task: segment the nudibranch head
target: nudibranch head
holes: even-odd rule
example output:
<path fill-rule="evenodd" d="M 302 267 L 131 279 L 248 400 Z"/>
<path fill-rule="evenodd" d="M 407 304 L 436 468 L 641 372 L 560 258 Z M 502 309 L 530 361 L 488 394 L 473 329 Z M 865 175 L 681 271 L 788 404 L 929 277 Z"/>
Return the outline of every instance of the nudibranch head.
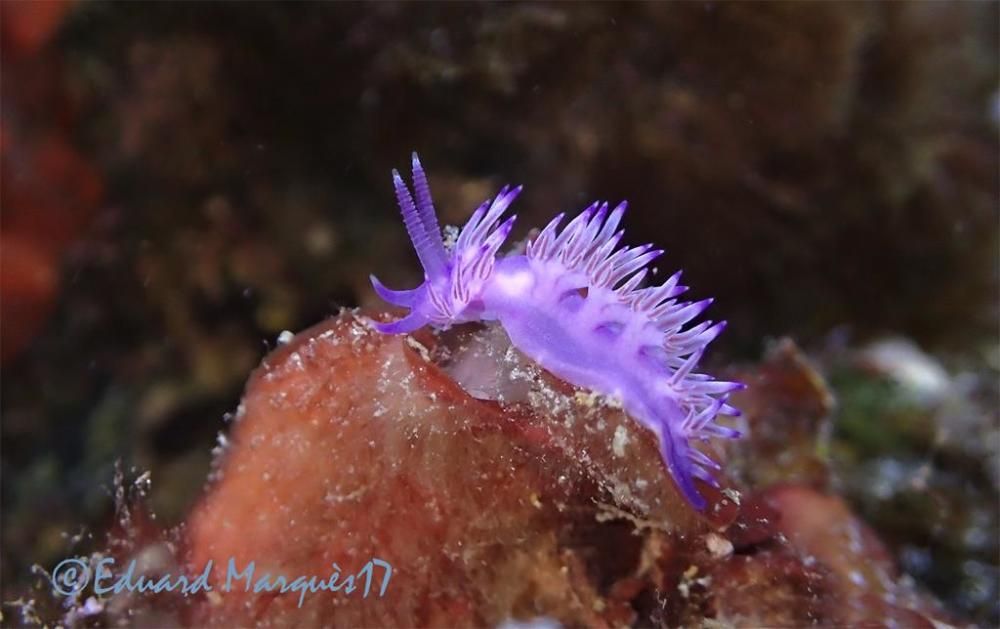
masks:
<path fill-rule="evenodd" d="M 529 242 L 523 254 L 497 257 L 515 218 L 500 219 L 521 189 L 504 187 L 496 197 L 483 203 L 468 221 L 450 250 L 443 242 L 423 170 L 413 154 L 413 195 L 397 172 L 393 173 L 395 190 L 408 232 L 424 270 L 425 282 L 413 290 L 391 291 L 372 276 L 373 287 L 385 301 L 410 309 L 406 316 L 396 322 L 375 324 L 384 333 L 407 333 L 429 324 L 437 328 L 468 321 L 498 320 L 514 346 L 548 371 L 574 385 L 620 398 L 630 417 L 657 435 L 663 460 L 678 489 L 693 507 L 701 510 L 707 504 L 695 486 L 695 479 L 718 488 L 712 472 L 720 466 L 696 447 L 693 442 L 741 436 L 739 432 L 716 421 L 720 416 L 739 414 L 728 402 L 729 394 L 744 387 L 740 383 L 717 380 L 695 370 L 708 344 L 723 331 L 726 322 L 690 324 L 713 301 L 684 302 L 677 298 L 686 291 L 677 272 L 659 286 L 643 286 L 651 262 L 664 252 L 649 245 L 618 247 L 624 233 L 618 227 L 627 206 L 595 203 L 561 227 L 562 215 L 557 216 Z"/>
<path fill-rule="evenodd" d="M 516 216 L 512 216 L 498 225 L 499 219 L 522 189 L 505 187 L 494 198 L 486 200 L 467 222 L 450 252 L 445 246 L 434 208 L 427 179 L 415 152 L 412 157 L 413 196 L 397 170 L 393 171 L 394 187 L 405 225 L 424 271 L 424 283 L 414 289 L 397 291 L 387 288 L 373 275 L 370 279 L 377 294 L 389 303 L 410 309 L 406 317 L 394 322 L 376 325 L 381 332 L 394 334 L 410 332 L 429 324 L 440 328 L 455 323 L 484 319 L 482 292 L 494 269 L 497 254 L 512 229 Z"/>

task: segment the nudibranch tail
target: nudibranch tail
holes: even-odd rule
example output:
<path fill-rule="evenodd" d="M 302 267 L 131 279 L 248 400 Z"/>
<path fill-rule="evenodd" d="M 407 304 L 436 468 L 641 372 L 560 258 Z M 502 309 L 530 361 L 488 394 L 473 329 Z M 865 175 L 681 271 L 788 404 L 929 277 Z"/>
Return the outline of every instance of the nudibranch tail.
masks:
<path fill-rule="evenodd" d="M 526 256 L 535 270 L 537 295 L 555 295 L 550 315 L 558 319 L 571 317 L 573 330 L 581 330 L 575 343 L 588 350 L 574 349 L 562 361 L 552 347 L 530 347 L 539 340 L 525 337 L 514 342 L 528 355 L 545 355 L 543 366 L 577 384 L 620 394 L 631 416 L 658 434 L 663 458 L 682 493 L 695 506 L 702 509 L 704 502 L 694 487 L 694 477 L 715 486 L 710 470 L 719 466 L 689 443 L 693 440 L 704 441 L 711 437 L 738 438 L 739 432 L 715 422 L 719 416 L 738 414 L 727 402 L 730 393 L 743 387 L 740 383 L 720 381 L 694 371 L 706 349 L 727 324 L 708 321 L 684 329 L 713 302 L 709 299 L 689 303 L 675 299 L 688 289 L 680 284 L 679 271 L 658 286 L 643 287 L 649 264 L 664 252 L 649 245 L 617 248 L 623 234 L 618 228 L 625 210 L 624 202 L 609 213 L 607 204 L 592 204 L 561 229 L 562 215 L 555 217 L 526 248 Z M 499 317 L 506 327 L 518 328 L 518 321 Z M 586 288 L 586 298 L 580 298 L 579 288 Z"/>
<path fill-rule="evenodd" d="M 547 370 L 577 386 L 620 398 L 629 416 L 658 436 L 662 459 L 683 496 L 698 510 L 706 505 L 695 485 L 695 479 L 717 488 L 713 473 L 720 465 L 695 447 L 692 442 L 716 438 L 735 439 L 740 432 L 716 422 L 720 416 L 736 416 L 739 412 L 727 402 L 731 393 L 744 385 L 714 379 L 695 370 L 709 344 L 723 331 L 726 322 L 689 324 L 712 303 L 711 298 L 691 303 L 677 300 L 688 288 L 681 285 L 679 271 L 657 286 L 644 286 L 652 262 L 664 253 L 650 244 L 618 248 L 624 233 L 619 228 L 627 206 L 594 203 L 561 227 L 565 214 L 558 215 L 528 243 L 524 255 L 497 256 L 512 228 L 515 216 L 500 220 L 521 189 L 505 187 L 494 198 L 483 203 L 469 218 L 450 251 L 444 246 L 424 172 L 415 154 L 413 160 L 414 196 L 394 170 L 394 185 L 406 227 L 424 269 L 425 282 L 416 289 L 397 291 L 386 288 L 373 276 L 373 287 L 387 302 L 410 309 L 399 321 L 377 325 L 385 333 L 406 333 L 427 325 L 442 327 L 465 321 L 498 320 L 515 346 Z"/>

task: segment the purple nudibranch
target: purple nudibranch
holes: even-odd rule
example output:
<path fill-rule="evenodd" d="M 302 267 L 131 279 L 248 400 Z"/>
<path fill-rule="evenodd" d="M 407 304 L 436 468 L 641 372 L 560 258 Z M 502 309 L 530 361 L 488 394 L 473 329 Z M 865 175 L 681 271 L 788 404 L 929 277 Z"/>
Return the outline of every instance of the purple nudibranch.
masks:
<path fill-rule="evenodd" d="M 694 477 L 718 488 L 710 470 L 721 470 L 718 463 L 692 446 L 691 439 L 739 438 L 740 432 L 716 422 L 719 416 L 737 416 L 740 412 L 726 402 L 731 392 L 745 387 L 742 383 L 722 381 L 694 371 L 707 345 L 723 330 L 726 322 L 705 322 L 683 329 L 710 305 L 711 299 L 690 303 L 675 299 L 688 288 L 680 285 L 679 271 L 659 286 L 642 286 L 651 262 L 664 252 L 650 245 L 616 248 L 624 233 L 618 227 L 626 208 L 625 201 L 609 211 L 608 203 L 594 203 L 560 229 L 564 214 L 557 215 L 528 245 L 523 255 L 497 256 L 517 217 L 498 221 L 522 189 L 506 187 L 475 210 L 450 249 L 443 241 L 425 174 L 415 152 L 412 157 L 413 194 L 397 171 L 393 170 L 394 187 L 404 222 L 425 273 L 425 282 L 414 290 L 389 290 L 372 275 L 373 288 L 387 302 L 410 309 L 405 318 L 376 326 L 382 333 L 408 333 L 427 325 L 442 327 L 470 321 L 499 321 L 515 347 L 550 372 L 577 386 L 619 399 L 630 416 L 657 436 L 664 463 L 684 497 L 699 511 L 706 503 L 693 484 Z"/>

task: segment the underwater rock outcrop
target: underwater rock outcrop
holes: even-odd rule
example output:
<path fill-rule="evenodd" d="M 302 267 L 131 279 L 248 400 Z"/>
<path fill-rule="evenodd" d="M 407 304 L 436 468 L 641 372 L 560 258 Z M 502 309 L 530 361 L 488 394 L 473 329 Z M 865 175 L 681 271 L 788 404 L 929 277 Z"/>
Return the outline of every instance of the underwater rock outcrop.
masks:
<path fill-rule="evenodd" d="M 298 334 L 268 357 L 250 380 L 212 486 L 187 523 L 188 565 L 195 571 L 212 559 L 214 584 L 221 585 L 229 557 L 241 565 L 254 560 L 258 570 L 290 575 L 326 575 L 332 563 L 353 574 L 374 556 L 391 564 L 394 572 L 384 596 L 320 592 L 305 595 L 234 591 L 205 597 L 190 609 L 189 625 L 494 626 L 509 619 L 549 618 L 567 626 L 693 625 L 708 617 L 742 626 L 884 622 L 894 618 L 914 627 L 945 619 L 934 603 L 898 576 L 880 542 L 840 499 L 803 485 L 779 485 L 752 491 L 738 478 L 724 478 L 721 492 L 702 486 L 710 506 L 700 515 L 681 498 L 662 467 L 655 440 L 609 401 L 572 389 L 519 356 L 498 327 L 456 328 L 434 336 L 390 337 L 377 334 L 363 314 L 349 312 Z M 750 427 L 784 415 L 775 408 L 791 408 L 789 388 L 782 403 L 771 386 L 740 393 Z M 784 371 L 793 382 L 820 382 L 803 360 L 788 360 L 796 350 L 786 343 L 764 367 L 746 373 L 765 378 Z M 753 462 L 752 439 L 713 454 Z M 798 390 L 798 405 L 823 408 L 822 386 Z"/>

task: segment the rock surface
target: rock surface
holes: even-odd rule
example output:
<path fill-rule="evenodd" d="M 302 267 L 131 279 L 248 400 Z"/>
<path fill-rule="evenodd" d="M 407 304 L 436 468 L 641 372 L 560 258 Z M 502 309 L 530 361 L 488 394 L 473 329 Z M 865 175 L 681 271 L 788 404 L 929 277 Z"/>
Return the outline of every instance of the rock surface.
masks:
<path fill-rule="evenodd" d="M 307 594 L 256 594 L 240 590 L 204 598 L 185 621 L 195 625 L 495 626 L 506 620 L 545 617 L 569 626 L 698 625 L 704 617 L 745 626 L 862 623 L 896 619 L 909 624 L 944 618 L 934 605 L 899 578 L 885 549 L 840 499 L 797 485 L 778 486 L 747 496 L 731 488 L 714 493 L 705 517 L 690 510 L 664 473 L 653 438 L 606 401 L 579 394 L 524 361 L 490 328 L 414 338 L 382 336 L 372 330 L 365 315 L 349 312 L 305 331 L 268 356 L 249 381 L 226 452 L 221 457 L 212 486 L 188 522 L 189 564 L 194 570 L 213 560 L 216 591 L 224 584 L 229 557 L 242 567 L 253 559 L 257 572 L 328 576 L 332 562 L 352 574 L 373 556 L 391 563 L 394 572 L 384 597 L 319 592 Z M 504 402 L 473 397 L 451 377 L 494 362 L 477 381 L 476 394 L 507 392 Z M 741 401 L 750 407 L 775 410 L 782 402 L 765 386 Z M 760 373 L 788 367 L 789 347 Z M 799 362 L 800 378 L 817 377 Z M 503 385 L 520 379 L 524 388 Z"/>

